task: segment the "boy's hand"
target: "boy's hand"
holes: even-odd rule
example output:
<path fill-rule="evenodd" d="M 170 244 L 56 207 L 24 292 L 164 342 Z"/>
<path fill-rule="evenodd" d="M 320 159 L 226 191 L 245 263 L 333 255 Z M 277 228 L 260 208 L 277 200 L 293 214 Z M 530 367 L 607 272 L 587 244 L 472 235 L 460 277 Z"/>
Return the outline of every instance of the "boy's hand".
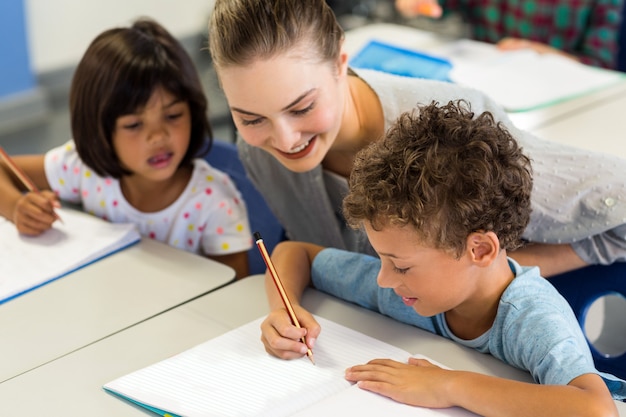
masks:
<path fill-rule="evenodd" d="M 261 338 L 267 352 L 272 355 L 282 359 L 296 359 L 305 355 L 307 351 L 307 346 L 300 341 L 301 337 L 306 337 L 306 341 L 309 348 L 313 349 L 315 342 L 321 330 L 320 326 L 310 313 L 298 305 L 293 304 L 293 307 L 302 328 L 297 328 L 291 321 L 287 312 L 284 308 L 272 311 L 262 323 L 261 328 L 262 333 Z"/>
<path fill-rule="evenodd" d="M 356 382 L 359 388 L 374 392 L 402 403 L 417 406 L 433 408 L 446 408 L 454 405 L 445 398 L 448 384 L 453 372 L 441 368 L 424 359 L 410 358 L 407 364 L 388 359 L 379 359 L 373 360 L 364 365 L 354 366 L 346 370 L 345 377 L 348 381 Z"/>
<path fill-rule="evenodd" d="M 407 17 L 425 16 L 433 18 L 437 18 L 441 17 L 443 11 L 437 0 L 395 0 L 395 8 L 403 15 Z"/>
<path fill-rule="evenodd" d="M 17 201 L 13 213 L 12 220 L 19 232 L 28 235 L 38 235 L 49 229 L 58 218 L 53 209 L 61 207 L 54 193 L 48 190 L 40 192 L 30 192 L 26 194 Z"/>

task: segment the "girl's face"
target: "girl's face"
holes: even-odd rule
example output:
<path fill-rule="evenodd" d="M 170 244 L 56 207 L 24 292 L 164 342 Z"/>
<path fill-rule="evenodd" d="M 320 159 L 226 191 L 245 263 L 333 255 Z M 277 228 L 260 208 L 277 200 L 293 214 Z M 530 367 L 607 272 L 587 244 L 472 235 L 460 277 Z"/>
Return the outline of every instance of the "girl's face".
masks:
<path fill-rule="evenodd" d="M 188 102 L 180 100 L 159 86 L 152 94 L 144 108 L 138 109 L 135 113 L 121 116 L 117 118 L 112 138 L 113 147 L 123 167 L 134 174 L 133 178 L 138 177 L 152 181 L 160 181 L 169 180 L 176 172 L 187 151 L 190 142 L 191 126 L 191 117 Z"/>
<path fill-rule="evenodd" d="M 230 66 L 219 70 L 219 78 L 230 108 L 234 122 L 242 138 L 250 145 L 261 148 L 270 153 L 291 171 L 300 172 L 309 171 L 320 164 L 333 144 L 340 130 L 347 91 L 347 56 L 343 53 L 337 63 L 324 63 L 305 57 L 310 51 L 297 54 L 281 54 L 265 60 L 260 59 L 247 66 Z"/>

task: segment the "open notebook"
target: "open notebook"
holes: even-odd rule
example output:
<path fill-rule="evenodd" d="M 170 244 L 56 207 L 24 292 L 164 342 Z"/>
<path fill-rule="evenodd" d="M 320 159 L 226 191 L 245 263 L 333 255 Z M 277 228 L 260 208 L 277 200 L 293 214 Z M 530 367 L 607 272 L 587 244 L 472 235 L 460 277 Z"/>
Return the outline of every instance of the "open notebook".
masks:
<path fill-rule="evenodd" d="M 54 223 L 53 228 L 36 237 L 19 234 L 13 223 L 0 216 L 0 304 L 63 276 L 71 272 L 139 241 L 141 237 L 133 224 L 113 224 L 91 215 L 76 210 L 60 209 L 56 211 L 62 220 Z"/>
<path fill-rule="evenodd" d="M 435 410 L 412 407 L 360 389 L 346 381 L 343 376 L 347 367 L 377 358 L 390 358 L 405 362 L 411 354 L 398 348 L 323 318 L 316 317 L 323 329 L 314 349 L 316 366 L 305 357 L 287 362 L 268 355 L 259 339 L 261 318 L 167 359 L 119 378 L 104 385 L 106 390 L 163 416 L 205 417 L 210 416 L 292 416 L 346 415 L 357 410 L 360 416 L 474 416 L 471 412 L 458 408 Z"/>
<path fill-rule="evenodd" d="M 469 86 L 482 91 L 499 103 L 509 112 L 522 112 L 548 106 L 606 88 L 624 79 L 626 74 L 605 70 L 582 64 L 570 59 L 553 54 L 539 54 L 531 50 L 508 51 L 500 51 L 491 44 L 469 40 L 459 40 L 428 51 L 429 55 L 377 41 L 371 41 L 362 48 L 349 63 L 356 68 L 366 68 L 408 76 L 448 81 Z"/>

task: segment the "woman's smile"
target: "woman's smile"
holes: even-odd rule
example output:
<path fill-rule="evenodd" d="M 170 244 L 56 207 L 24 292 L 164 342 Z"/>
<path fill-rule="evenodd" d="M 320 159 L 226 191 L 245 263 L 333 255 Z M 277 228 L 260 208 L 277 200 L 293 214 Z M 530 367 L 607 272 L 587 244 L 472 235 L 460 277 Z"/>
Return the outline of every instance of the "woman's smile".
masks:
<path fill-rule="evenodd" d="M 306 156 L 314 149 L 314 145 L 318 136 L 316 135 L 305 143 L 298 146 L 288 152 L 281 151 L 277 149 L 280 154 L 286 158 L 291 159 L 298 159 L 302 158 Z"/>

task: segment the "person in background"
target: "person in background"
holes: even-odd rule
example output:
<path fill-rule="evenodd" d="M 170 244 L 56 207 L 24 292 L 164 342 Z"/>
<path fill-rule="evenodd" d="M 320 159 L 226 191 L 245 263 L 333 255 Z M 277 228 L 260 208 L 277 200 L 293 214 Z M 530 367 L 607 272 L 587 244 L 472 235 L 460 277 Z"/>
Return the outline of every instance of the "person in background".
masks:
<path fill-rule="evenodd" d="M 531 49 L 540 53 L 555 53 L 591 65 L 616 70 L 616 60 L 618 49 L 618 40 L 622 17 L 623 0 L 538 0 L 526 1 L 490 0 L 395 0 L 396 9 L 405 17 L 426 16 L 438 18 L 450 12 L 458 13 L 469 26 L 470 36 L 476 40 L 495 44 L 503 50 Z"/>
<path fill-rule="evenodd" d="M 156 21 L 141 19 L 129 27 L 106 30 L 94 39 L 80 61 L 73 77 L 70 95 L 71 124 L 73 140 L 42 155 L 14 156 L 14 161 L 34 182 L 41 192 L 27 192 L 4 164 L 0 165 L 0 214 L 13 222 L 20 233 L 38 235 L 51 227 L 56 218 L 54 211 L 60 200 L 82 205 L 83 210 L 109 221 L 119 223 L 135 223 L 142 235 L 187 251 L 204 255 L 234 268 L 239 279 L 248 275 L 247 251 L 252 245 L 246 207 L 237 189 L 225 174 L 211 167 L 200 157 L 209 150 L 213 139 L 207 113 L 208 104 L 193 61 L 178 41 Z"/>
<path fill-rule="evenodd" d="M 380 258 L 301 242 L 281 242 L 271 256 L 302 328 L 293 325 L 268 273 L 265 282 L 271 312 L 261 325 L 263 345 L 270 354 L 285 359 L 299 358 L 324 335 L 315 318 L 299 304 L 307 285 L 348 301 L 434 333 L 497 358 L 510 365 L 530 372 L 536 384 L 464 371 L 443 369 L 424 359 L 410 358 L 404 363 L 388 359 L 378 359 L 346 369 L 345 378 L 362 388 L 410 405 L 433 408 L 462 407 L 482 416 L 618 416 L 612 397 L 622 400 L 626 394 L 626 383 L 612 375 L 598 373 L 579 323 L 566 300 L 541 276 L 537 267 L 522 267 L 506 254 L 523 243 L 520 238 L 530 217 L 532 178 L 530 162 L 509 132 L 488 113 L 474 114 L 464 102 L 432 103 L 401 115 L 383 138 L 357 153 L 343 210 L 352 227 L 363 228 Z"/>
<path fill-rule="evenodd" d="M 531 244 L 510 253 L 521 265 L 538 265 L 545 277 L 589 265 L 626 261 L 626 162 L 619 157 L 593 152 L 541 139 L 516 127 L 502 107 L 481 92 L 461 85 L 424 79 L 403 77 L 376 71 L 348 68 L 348 54 L 342 49 L 344 33 L 328 5 L 322 0 L 216 0 L 209 24 L 209 45 L 213 63 L 239 135 L 239 154 L 249 176 L 286 232 L 288 239 L 375 255 L 363 231 L 351 229 L 345 221 L 341 208 L 354 158 L 358 151 L 379 139 L 400 114 L 421 104 L 464 99 L 478 112 L 489 111 L 521 144 L 532 161 L 535 174 L 531 219 L 522 237 Z"/>

